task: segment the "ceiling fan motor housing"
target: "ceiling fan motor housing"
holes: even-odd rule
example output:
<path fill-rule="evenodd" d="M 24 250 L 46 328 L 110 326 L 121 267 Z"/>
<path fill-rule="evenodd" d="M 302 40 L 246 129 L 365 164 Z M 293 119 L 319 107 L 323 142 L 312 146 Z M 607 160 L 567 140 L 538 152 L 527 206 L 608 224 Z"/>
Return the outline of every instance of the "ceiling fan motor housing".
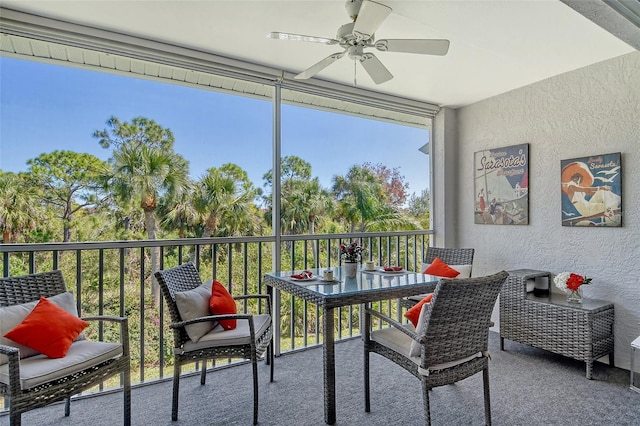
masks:
<path fill-rule="evenodd" d="M 357 45 L 365 46 L 366 47 L 371 46 L 375 39 L 374 35 L 372 35 L 366 39 L 359 39 L 353 32 L 353 30 L 355 23 L 348 23 L 343 25 L 339 28 L 337 32 L 336 39 L 339 41 L 340 45 L 346 48 L 350 46 Z"/>

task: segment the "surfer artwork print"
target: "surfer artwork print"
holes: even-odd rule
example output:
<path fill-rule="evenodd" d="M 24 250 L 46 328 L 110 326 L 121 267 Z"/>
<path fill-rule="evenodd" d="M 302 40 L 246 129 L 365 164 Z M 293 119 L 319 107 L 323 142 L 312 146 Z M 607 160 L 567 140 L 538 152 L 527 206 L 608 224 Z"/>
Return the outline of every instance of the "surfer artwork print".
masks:
<path fill-rule="evenodd" d="M 580 158 L 561 160 L 562 226 L 610 227 L 622 227 L 622 193 L 621 188 L 622 176 L 621 153 L 610 153 Z"/>
<path fill-rule="evenodd" d="M 529 167 L 529 144 L 521 144 L 507 147 L 479 151 L 474 154 L 474 192 L 475 196 L 474 209 L 474 223 L 479 224 L 512 225 L 527 225 L 529 220 L 529 187 L 528 183 Z"/>

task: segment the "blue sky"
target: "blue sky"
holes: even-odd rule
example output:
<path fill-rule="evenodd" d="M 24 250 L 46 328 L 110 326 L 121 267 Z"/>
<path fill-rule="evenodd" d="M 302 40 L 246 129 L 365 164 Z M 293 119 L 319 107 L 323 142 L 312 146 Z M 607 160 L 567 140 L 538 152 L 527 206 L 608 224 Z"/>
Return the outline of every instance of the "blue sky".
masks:
<path fill-rule="evenodd" d="M 272 103 L 267 101 L 104 73 L 10 58 L 0 57 L 0 170 L 14 172 L 27 170 L 26 160 L 56 149 L 90 153 L 103 160 L 110 158 L 110 150 L 101 148 L 92 132 L 106 128 L 106 120 L 112 115 L 125 122 L 139 116 L 154 120 L 163 127 L 171 129 L 176 137 L 175 150 L 189 161 L 191 177 L 201 177 L 209 167 L 218 167 L 225 163 L 234 163 L 245 169 L 256 187 L 263 187 L 262 177 L 272 166 Z M 415 128 L 310 109 L 283 105 L 282 114 L 282 155 L 298 155 L 311 164 L 313 175 L 319 177 L 323 186 L 330 187 L 333 175 L 344 175 L 352 165 L 367 162 L 384 164 L 390 168 L 398 168 L 410 186 L 409 193 L 418 193 L 428 187 L 428 157 L 417 150 L 429 140 L 427 131 Z"/>

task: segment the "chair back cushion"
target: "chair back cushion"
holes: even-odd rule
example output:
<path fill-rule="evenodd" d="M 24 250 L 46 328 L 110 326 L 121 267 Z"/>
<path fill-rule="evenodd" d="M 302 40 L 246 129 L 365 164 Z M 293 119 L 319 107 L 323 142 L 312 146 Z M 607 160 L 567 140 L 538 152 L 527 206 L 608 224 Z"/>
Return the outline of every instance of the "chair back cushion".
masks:
<path fill-rule="evenodd" d="M 175 303 L 175 294 L 179 292 L 183 292 L 195 289 L 203 284 L 199 274 L 193 263 L 189 262 L 173 268 L 156 271 L 155 275 L 168 305 L 173 322 L 180 322 L 181 318 L 180 314 Z"/>
<path fill-rule="evenodd" d="M 435 259 L 438 258 L 452 268 L 460 272 L 460 275 L 456 278 L 463 278 L 470 277 L 472 272 L 471 267 L 473 263 L 475 249 L 471 248 L 453 248 L 427 247 L 420 272 L 424 273 L 425 269 L 434 262 Z"/>
<path fill-rule="evenodd" d="M 444 263 L 447 267 L 454 270 L 458 273 L 455 277 L 437 273 L 432 270 L 430 270 L 434 263 L 423 263 L 421 267 L 421 273 L 426 274 L 432 275 L 441 278 L 469 278 L 471 275 L 472 265 L 451 265 Z"/>
<path fill-rule="evenodd" d="M 61 358 L 65 356 L 70 346 L 80 334 L 89 324 L 75 315 L 67 312 L 46 298 L 42 297 L 33 309 L 21 323 L 3 336 L 9 339 L 34 349 L 50 358 Z"/>
<path fill-rule="evenodd" d="M 155 271 L 155 276 L 161 289 L 171 317 L 172 323 L 181 322 L 182 318 L 175 301 L 175 293 L 192 290 L 202 285 L 202 281 L 198 272 L 193 262 L 189 262 L 169 269 Z M 174 330 L 174 346 L 179 347 L 185 342 L 191 339 L 184 328 L 178 328 Z"/>
<path fill-rule="evenodd" d="M 211 285 L 206 283 L 191 290 L 175 293 L 175 301 L 182 320 L 185 321 L 208 316 L 210 315 L 209 302 L 211 295 Z M 217 323 L 214 321 L 207 321 L 186 325 L 185 329 L 190 339 L 194 342 L 198 342 L 200 338 L 210 331 Z"/>
<path fill-rule="evenodd" d="M 6 345 L 16 347 L 20 350 L 20 359 L 39 354 L 38 351 L 27 346 L 19 344 L 5 337 L 5 334 L 20 324 L 29 315 L 39 301 L 33 301 L 16 305 L 0 307 L 0 345 Z M 77 318 L 77 310 L 73 294 L 70 292 L 66 292 L 47 298 L 50 302 L 56 305 Z M 0 354 L 0 364 L 8 363 L 8 360 L 6 356 Z M 84 339 L 84 335 L 81 333 L 76 340 L 80 340 Z"/>

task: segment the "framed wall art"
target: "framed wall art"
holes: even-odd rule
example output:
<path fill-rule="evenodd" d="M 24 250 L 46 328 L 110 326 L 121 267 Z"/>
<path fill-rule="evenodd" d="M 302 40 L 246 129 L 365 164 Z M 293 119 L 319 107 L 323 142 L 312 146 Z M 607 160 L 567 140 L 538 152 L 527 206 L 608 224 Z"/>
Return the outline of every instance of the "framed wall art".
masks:
<path fill-rule="evenodd" d="M 474 154 L 474 192 L 475 196 L 474 207 L 474 220 L 475 224 L 528 225 L 529 215 L 528 176 L 529 154 L 529 144 L 522 144 L 513 146 L 479 151 Z"/>
<path fill-rule="evenodd" d="M 622 192 L 621 188 L 622 176 L 621 153 L 612 153 L 572 159 L 561 160 L 562 226 L 584 226 L 617 227 L 622 226 Z"/>

